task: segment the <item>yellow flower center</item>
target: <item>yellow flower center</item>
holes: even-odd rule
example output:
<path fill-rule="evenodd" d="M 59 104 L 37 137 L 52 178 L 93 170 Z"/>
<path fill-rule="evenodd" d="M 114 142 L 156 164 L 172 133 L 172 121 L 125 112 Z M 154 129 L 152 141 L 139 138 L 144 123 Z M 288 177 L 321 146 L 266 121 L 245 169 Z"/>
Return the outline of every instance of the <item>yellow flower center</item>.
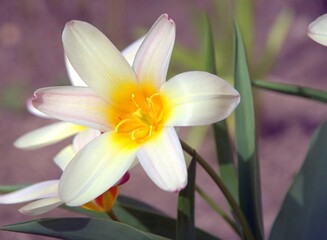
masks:
<path fill-rule="evenodd" d="M 162 100 L 159 93 L 155 93 L 146 98 L 142 92 L 137 92 L 131 94 L 129 99 L 125 100 L 123 105 L 128 109 L 129 113 L 120 115 L 118 123 L 115 126 L 115 132 L 122 134 L 127 135 L 134 141 L 141 143 L 153 136 L 156 132 L 162 128 L 163 121 L 164 117 L 163 105 Z"/>

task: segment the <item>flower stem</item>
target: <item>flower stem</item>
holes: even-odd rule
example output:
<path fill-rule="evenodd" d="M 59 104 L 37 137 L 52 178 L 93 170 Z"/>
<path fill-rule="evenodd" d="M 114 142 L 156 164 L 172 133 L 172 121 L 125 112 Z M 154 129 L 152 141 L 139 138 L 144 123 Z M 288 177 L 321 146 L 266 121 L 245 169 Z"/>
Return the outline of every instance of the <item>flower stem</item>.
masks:
<path fill-rule="evenodd" d="M 212 207 L 212 209 L 218 213 L 231 227 L 241 238 L 242 236 L 242 234 L 239 228 L 233 220 L 226 214 L 224 210 L 220 208 L 212 198 L 203 190 L 200 186 L 196 185 L 196 190 L 201 197 Z"/>
<path fill-rule="evenodd" d="M 232 195 L 219 176 L 202 157 L 191 147 L 186 143 L 184 141 L 180 140 L 183 150 L 191 156 L 195 158 L 196 160 L 202 167 L 216 184 L 218 186 L 233 210 L 234 210 L 235 214 L 240 222 L 242 226 L 243 231 L 244 235 L 247 240 L 253 240 L 255 239 L 250 227 L 242 211 L 235 200 Z"/>

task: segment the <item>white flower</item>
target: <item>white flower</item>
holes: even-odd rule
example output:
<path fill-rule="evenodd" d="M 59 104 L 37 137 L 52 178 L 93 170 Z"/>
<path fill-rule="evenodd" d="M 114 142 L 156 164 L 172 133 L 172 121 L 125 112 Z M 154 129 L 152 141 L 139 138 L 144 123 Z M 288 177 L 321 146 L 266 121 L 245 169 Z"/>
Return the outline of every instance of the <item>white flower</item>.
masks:
<path fill-rule="evenodd" d="M 325 46 L 327 46 L 327 14 L 324 14 L 316 19 L 316 20 L 309 25 L 308 30 L 308 36 L 315 41 Z"/>
<path fill-rule="evenodd" d="M 186 186 L 187 180 L 187 172 L 182 149 L 177 135 L 174 126 L 189 126 L 209 124 L 224 119 L 233 111 L 240 101 L 239 93 L 225 81 L 218 77 L 209 73 L 196 71 L 179 74 L 166 82 L 166 75 L 175 38 L 175 25 L 172 19 L 164 14 L 155 23 L 145 38 L 136 54 L 132 68 L 112 43 L 98 30 L 88 23 L 77 21 L 67 23 L 63 33 L 63 41 L 65 53 L 73 67 L 88 87 L 53 87 L 36 90 L 32 104 L 39 110 L 53 117 L 76 124 L 96 129 L 104 133 L 83 148 L 68 165 L 60 179 L 59 190 L 59 196 L 67 205 L 74 206 L 84 204 L 102 193 L 115 184 L 130 167 L 136 156 L 150 178 L 161 188 L 168 191 L 178 191 Z"/>

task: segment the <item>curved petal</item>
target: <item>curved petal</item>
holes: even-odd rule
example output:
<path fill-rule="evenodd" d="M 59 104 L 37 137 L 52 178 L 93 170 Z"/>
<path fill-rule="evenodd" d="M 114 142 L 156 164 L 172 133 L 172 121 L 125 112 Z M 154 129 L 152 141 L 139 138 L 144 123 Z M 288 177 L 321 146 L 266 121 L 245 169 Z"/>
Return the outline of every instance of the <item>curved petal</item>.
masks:
<path fill-rule="evenodd" d="M 102 98 L 109 103 L 113 104 L 115 101 L 115 93 L 120 91 L 125 84 L 129 86 L 135 85 L 136 87 L 137 82 L 135 74 L 133 70 L 126 60 L 106 36 L 93 26 L 85 22 L 79 21 L 71 21 L 66 24 L 62 37 L 65 53 L 73 67 L 83 81 Z"/>
<path fill-rule="evenodd" d="M 34 149 L 46 146 L 52 144 L 56 143 L 77 133 L 84 130 L 86 127 L 65 122 L 59 122 L 57 123 L 51 124 L 37 129 L 27 133 L 20 137 L 14 142 L 14 146 L 18 148 L 29 149 Z"/>
<path fill-rule="evenodd" d="M 58 197 L 58 188 L 59 180 L 48 180 L 50 181 L 46 181 L 34 184 L 14 192 L 6 194 L 0 195 L 0 204 L 14 204 L 44 198 Z"/>
<path fill-rule="evenodd" d="M 308 30 L 308 36 L 315 41 L 325 46 L 327 46 L 327 14 L 324 14 L 316 19 L 316 20 L 309 25 Z"/>
<path fill-rule="evenodd" d="M 72 159 L 73 159 L 77 152 L 72 145 L 68 145 L 70 146 L 67 146 L 63 149 L 55 156 L 53 160 L 54 160 L 55 163 L 63 172 L 67 166 Z"/>
<path fill-rule="evenodd" d="M 154 85 L 159 89 L 162 83 L 166 81 L 166 76 L 172 51 L 175 39 L 175 26 L 174 21 L 166 14 L 162 14 L 158 19 L 149 31 L 136 55 L 133 67 L 135 71 L 139 81 L 142 83 Z"/>
<path fill-rule="evenodd" d="M 101 132 L 97 130 L 92 129 L 88 129 L 82 132 L 81 132 L 74 137 L 73 144 L 75 151 L 77 152 L 80 150 L 87 144 L 97 137 L 101 135 Z"/>
<path fill-rule="evenodd" d="M 109 123 L 110 123 L 109 117 L 110 115 L 109 111 L 110 107 L 90 89 L 85 87 L 78 87 L 68 86 L 66 87 L 53 87 L 38 89 L 34 94 L 33 105 L 39 110 L 49 115 L 58 119 L 81 125 L 100 130 L 104 132 L 110 129 Z"/>
<path fill-rule="evenodd" d="M 26 205 L 18 210 L 20 212 L 27 215 L 33 216 L 43 214 L 50 211 L 63 204 L 63 202 L 59 199 L 61 198 L 47 198 L 39 200 Z"/>
<path fill-rule="evenodd" d="M 27 110 L 34 115 L 39 117 L 46 118 L 50 118 L 50 116 L 47 116 L 49 115 L 43 113 L 35 108 L 32 104 L 32 98 L 29 98 L 26 103 Z"/>
<path fill-rule="evenodd" d="M 164 190 L 169 191 L 178 191 L 182 189 L 186 186 L 187 182 L 187 170 L 183 153 L 182 148 L 177 135 L 173 127 L 168 128 L 164 128 L 161 133 L 159 133 L 141 147 L 137 154 L 137 156 L 143 168 L 154 183 Z"/>
<path fill-rule="evenodd" d="M 66 55 L 65 58 L 65 63 L 67 71 L 69 78 L 70 81 L 73 86 L 87 86 L 86 84 L 80 77 L 71 64 Z"/>
<path fill-rule="evenodd" d="M 59 189 L 59 194 L 62 200 L 69 206 L 77 206 L 82 205 L 94 199 L 101 194 L 117 183 L 129 168 L 133 161 L 138 147 L 128 139 L 123 139 L 114 132 L 109 132 L 101 135 L 84 147 L 69 164 L 65 170 L 60 180 Z"/>
<path fill-rule="evenodd" d="M 163 85 L 160 90 L 160 94 L 164 101 L 168 117 L 167 118 L 166 126 L 183 126 L 204 125 L 213 123 L 221 120 L 229 116 L 232 111 L 236 108 L 240 100 L 240 94 L 230 85 L 227 82 L 215 75 L 205 72 L 193 71 L 195 72 L 188 72 L 177 75 Z"/>
<path fill-rule="evenodd" d="M 124 49 L 121 53 L 123 53 L 122 54 L 130 65 L 131 66 L 132 66 L 135 58 L 136 54 L 145 38 L 145 36 L 142 37 L 135 41 Z"/>

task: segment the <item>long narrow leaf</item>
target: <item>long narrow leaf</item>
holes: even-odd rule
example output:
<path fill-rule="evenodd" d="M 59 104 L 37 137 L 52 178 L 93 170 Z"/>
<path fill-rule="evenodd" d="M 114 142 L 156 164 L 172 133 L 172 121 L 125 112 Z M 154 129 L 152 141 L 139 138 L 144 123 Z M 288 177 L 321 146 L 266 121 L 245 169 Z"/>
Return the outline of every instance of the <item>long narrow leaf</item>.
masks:
<path fill-rule="evenodd" d="M 327 221 L 327 186 L 326 188 L 327 176 L 327 121 L 318 129 L 317 129 L 311 141 L 310 147 L 304 162 L 301 168 L 288 192 L 281 209 L 274 223 L 269 240 L 287 240 L 291 239 L 304 240 L 308 239 L 313 240 L 327 239 L 327 229 L 326 225 Z"/>
<path fill-rule="evenodd" d="M 118 218 L 121 222 L 138 229 L 144 231 L 163 236 L 169 238 L 174 239 L 176 235 L 176 220 L 172 218 L 167 216 L 163 213 L 155 208 L 147 204 L 135 199 L 120 195 L 113 209 Z M 107 218 L 104 214 L 79 208 L 70 208 L 66 207 L 67 209 L 75 211 L 90 216 L 103 218 Z M 196 229 L 196 235 L 197 239 L 210 240 L 220 240 L 216 237 L 199 229 Z"/>
<path fill-rule="evenodd" d="M 178 199 L 178 205 L 176 237 L 177 240 L 182 240 L 186 239 L 191 240 L 196 240 L 195 228 L 194 215 L 195 193 L 195 189 L 196 167 L 196 162 L 193 158 L 188 168 L 188 183 L 185 189 L 180 191 Z"/>
<path fill-rule="evenodd" d="M 252 92 L 250 78 L 247 64 L 246 55 L 240 31 L 236 21 L 235 22 L 235 87 L 239 92 L 241 96 L 241 101 L 235 113 L 236 135 L 236 141 L 238 160 L 239 193 L 240 205 L 250 225 L 256 239 L 263 239 L 263 227 L 262 220 L 261 201 L 259 165 L 257 156 L 256 141 L 255 116 Z"/>
<path fill-rule="evenodd" d="M 101 240 L 105 239 L 116 240 L 123 240 L 127 239 L 140 240 L 162 240 L 167 239 L 162 237 L 147 233 L 141 231 L 123 224 L 109 220 L 93 218 L 59 218 L 55 219 L 44 219 L 20 223 L 6 226 L 1 228 L 1 230 L 46 236 L 70 240 Z"/>
<path fill-rule="evenodd" d="M 29 185 L 30 184 L 20 184 L 18 185 L 0 185 L 0 194 L 10 193 L 11 192 L 16 191 L 25 187 Z"/>
<path fill-rule="evenodd" d="M 238 199 L 238 190 L 236 173 L 234 164 L 233 159 L 232 148 L 231 148 L 226 119 L 217 123 L 213 124 L 214 134 L 216 147 L 218 158 L 218 163 L 220 171 L 221 176 L 225 184 L 234 197 L 234 199 Z M 216 67 L 215 52 L 212 29 L 210 21 L 207 15 L 205 15 L 204 27 L 205 31 L 205 49 L 206 71 L 217 75 Z"/>
<path fill-rule="evenodd" d="M 327 103 L 327 92 L 316 89 L 296 85 L 280 83 L 266 81 L 260 80 L 252 80 L 252 85 L 255 87 L 267 90 L 274 91 L 280 93 L 297 96 L 306 98 L 310 99 Z"/>

